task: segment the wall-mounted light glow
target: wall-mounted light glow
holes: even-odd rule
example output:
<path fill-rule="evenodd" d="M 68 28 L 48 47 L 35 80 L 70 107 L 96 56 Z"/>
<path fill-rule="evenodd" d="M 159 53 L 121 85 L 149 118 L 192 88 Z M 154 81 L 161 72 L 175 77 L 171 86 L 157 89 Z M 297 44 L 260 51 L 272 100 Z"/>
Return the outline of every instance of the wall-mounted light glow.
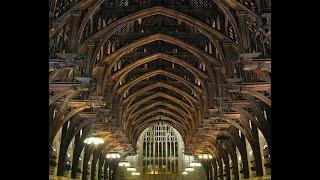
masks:
<path fill-rule="evenodd" d="M 100 137 L 99 136 L 94 134 L 93 136 L 92 134 L 92 136 L 85 139 L 84 142 L 85 144 L 92 145 L 96 145 L 103 144 L 104 142 L 104 140 Z"/>
<path fill-rule="evenodd" d="M 250 151 L 249 155 L 250 153 L 250 156 L 253 156 L 253 151 Z"/>
<path fill-rule="evenodd" d="M 194 161 L 193 160 L 190 164 L 191 167 L 201 167 L 201 163 Z"/>
<path fill-rule="evenodd" d="M 131 174 L 134 176 L 139 176 L 141 174 L 138 172 L 132 172 Z"/>
<path fill-rule="evenodd" d="M 192 167 L 186 167 L 185 170 L 186 172 L 190 172 L 194 171 L 194 168 Z"/>
<path fill-rule="evenodd" d="M 121 163 L 120 161 L 118 165 L 121 167 L 129 167 L 131 164 L 127 161 L 121 161 Z"/>
<path fill-rule="evenodd" d="M 121 157 L 119 153 L 115 152 L 109 152 L 106 156 L 106 158 L 111 159 L 119 159 Z"/>
<path fill-rule="evenodd" d="M 128 166 L 127 171 L 131 172 L 135 172 L 136 170 L 137 169 L 133 167 L 129 167 Z"/>
<path fill-rule="evenodd" d="M 202 153 L 198 155 L 198 158 L 201 159 L 208 160 L 206 159 L 211 159 L 214 157 L 210 154 L 206 153 Z"/>

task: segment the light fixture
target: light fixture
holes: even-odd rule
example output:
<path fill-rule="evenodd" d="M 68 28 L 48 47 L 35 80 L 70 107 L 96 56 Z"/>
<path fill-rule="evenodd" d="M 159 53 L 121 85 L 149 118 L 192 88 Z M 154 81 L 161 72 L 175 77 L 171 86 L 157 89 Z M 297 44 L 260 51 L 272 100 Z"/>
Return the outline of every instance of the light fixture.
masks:
<path fill-rule="evenodd" d="M 201 159 L 207 160 L 208 159 L 212 159 L 213 157 L 211 154 L 207 153 L 202 153 L 198 155 L 198 158 Z"/>
<path fill-rule="evenodd" d="M 182 175 L 187 175 L 189 173 L 185 171 L 184 172 L 183 170 Z"/>
<path fill-rule="evenodd" d="M 119 153 L 112 151 L 110 152 L 106 155 L 106 158 L 111 159 L 119 159 L 121 156 Z"/>
<path fill-rule="evenodd" d="M 135 172 L 136 170 L 137 169 L 133 167 L 129 167 L 128 166 L 127 171 L 131 172 Z"/>
<path fill-rule="evenodd" d="M 194 171 L 194 168 L 189 166 L 190 167 L 186 167 L 185 170 L 186 172 L 190 172 Z"/>
<path fill-rule="evenodd" d="M 190 164 L 191 167 L 201 167 L 201 163 L 194 161 L 193 160 Z"/>
<path fill-rule="evenodd" d="M 250 156 L 253 156 L 253 151 L 250 151 L 249 155 L 250 153 Z"/>
<path fill-rule="evenodd" d="M 131 174 L 134 176 L 139 176 L 141 174 L 138 172 L 132 172 Z"/>
<path fill-rule="evenodd" d="M 129 167 L 131 164 L 127 161 L 121 161 L 121 163 L 120 161 L 118 165 L 121 167 Z"/>
<path fill-rule="evenodd" d="M 84 143 L 90 145 L 99 145 L 104 143 L 104 140 L 98 135 L 93 133 L 92 135 L 84 140 Z"/>

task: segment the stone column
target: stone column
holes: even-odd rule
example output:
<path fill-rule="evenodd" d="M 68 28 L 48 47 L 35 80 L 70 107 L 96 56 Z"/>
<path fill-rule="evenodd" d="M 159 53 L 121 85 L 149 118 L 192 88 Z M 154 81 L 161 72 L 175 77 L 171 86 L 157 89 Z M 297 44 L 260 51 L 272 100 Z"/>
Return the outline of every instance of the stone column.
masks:
<path fill-rule="evenodd" d="M 261 158 L 261 153 L 259 143 L 259 139 L 257 126 L 252 123 L 252 129 L 253 135 L 255 139 L 258 144 L 256 144 L 254 148 L 257 150 L 255 152 L 254 150 L 254 155 L 256 171 L 256 176 L 263 176 L 263 172 Z"/>
<path fill-rule="evenodd" d="M 57 176 L 63 176 L 64 174 L 64 166 L 66 158 L 65 156 L 66 154 L 66 150 L 67 150 L 65 146 L 66 146 L 66 141 L 67 137 L 66 137 L 68 125 L 68 122 L 66 123 L 62 126 L 62 129 L 61 140 L 59 153 L 58 166 Z"/>
<path fill-rule="evenodd" d="M 229 180 L 230 180 L 230 167 L 228 154 L 225 149 L 223 149 L 224 153 L 224 158 L 223 159 L 225 167 L 226 179 Z"/>
<path fill-rule="evenodd" d="M 246 143 L 245 136 L 242 134 L 240 138 L 241 140 L 241 142 L 244 148 L 243 149 L 239 149 L 239 152 L 240 150 L 243 166 L 243 170 L 244 178 L 247 178 L 245 179 L 249 178 L 249 169 L 248 160 Z"/>
<path fill-rule="evenodd" d="M 212 162 L 213 168 L 213 172 L 214 170 L 213 175 L 213 180 L 218 180 L 218 173 L 217 166 L 215 158 Z"/>
<path fill-rule="evenodd" d="M 87 179 L 88 173 L 87 175 L 88 167 L 88 163 L 90 160 L 90 150 L 89 146 L 85 146 L 84 153 L 83 165 L 82 180 L 87 180 Z"/>
<path fill-rule="evenodd" d="M 75 180 L 77 173 L 77 169 L 79 160 L 79 156 L 78 156 L 80 149 L 80 132 L 78 132 L 75 136 L 74 147 L 73 151 L 72 166 L 71 178 L 74 178 Z"/>
<path fill-rule="evenodd" d="M 107 159 L 105 159 L 104 166 L 104 173 L 103 171 L 104 175 L 104 178 L 102 179 L 107 180 L 108 176 L 108 164 L 109 164 Z"/>
<path fill-rule="evenodd" d="M 97 148 L 94 150 L 93 157 L 91 165 L 91 180 L 95 180 L 96 172 L 96 167 L 99 155 L 99 149 Z"/>

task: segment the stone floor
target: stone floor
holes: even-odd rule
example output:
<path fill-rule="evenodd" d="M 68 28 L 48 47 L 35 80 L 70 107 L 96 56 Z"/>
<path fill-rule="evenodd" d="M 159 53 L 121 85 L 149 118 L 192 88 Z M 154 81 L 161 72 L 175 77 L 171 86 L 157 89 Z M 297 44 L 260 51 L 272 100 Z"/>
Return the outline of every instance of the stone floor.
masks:
<path fill-rule="evenodd" d="M 269 174 L 268 176 L 258 177 L 256 177 L 248 179 L 240 179 L 243 180 L 271 180 L 271 176 Z"/>
<path fill-rule="evenodd" d="M 269 175 L 270 176 L 256 177 L 248 179 L 239 179 L 242 180 L 271 180 L 271 176 Z M 60 177 L 54 176 L 56 177 L 50 176 L 49 175 L 49 180 L 77 180 L 79 179 L 75 179 L 64 177 Z"/>

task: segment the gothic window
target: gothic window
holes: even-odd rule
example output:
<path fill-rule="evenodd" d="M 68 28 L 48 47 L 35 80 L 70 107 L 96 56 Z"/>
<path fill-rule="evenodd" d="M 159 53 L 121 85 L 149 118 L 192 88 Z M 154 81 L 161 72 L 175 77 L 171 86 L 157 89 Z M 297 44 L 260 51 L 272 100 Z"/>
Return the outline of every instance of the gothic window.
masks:
<path fill-rule="evenodd" d="M 143 146 L 143 172 L 150 174 L 168 174 L 175 173 L 177 170 L 178 151 L 179 146 L 176 131 L 170 126 L 162 122 L 159 122 L 152 126 L 147 129 L 143 136 L 143 141 L 144 139 Z"/>

